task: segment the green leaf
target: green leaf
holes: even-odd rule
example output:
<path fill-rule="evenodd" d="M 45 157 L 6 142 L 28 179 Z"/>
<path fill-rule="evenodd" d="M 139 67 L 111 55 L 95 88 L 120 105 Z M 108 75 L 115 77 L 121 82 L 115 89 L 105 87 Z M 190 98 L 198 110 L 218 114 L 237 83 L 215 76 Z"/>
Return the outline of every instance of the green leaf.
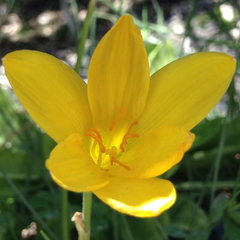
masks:
<path fill-rule="evenodd" d="M 43 153 L 44 159 L 45 161 L 48 157 L 49 158 L 50 153 L 56 145 L 56 142 L 52 139 L 45 133 L 42 136 L 42 143 Z"/>
<path fill-rule="evenodd" d="M 224 211 L 226 209 L 228 201 L 229 201 L 229 196 L 227 194 L 223 193 L 221 193 L 215 198 L 212 205 L 210 209 L 210 222 L 213 223 L 219 220 L 223 217 Z"/>
<path fill-rule="evenodd" d="M 1 165 L 12 179 L 25 179 L 28 173 L 28 167 L 30 163 L 31 162 L 29 157 L 27 154 L 17 153 L 13 153 L 9 150 L 5 149 L 0 152 L 0 161 Z M 30 179 L 38 179 L 39 177 L 37 173 L 38 172 L 37 169 L 33 168 L 33 171 L 30 177 L 32 178 Z M 0 171 L 0 178 L 3 177 Z"/>
<path fill-rule="evenodd" d="M 171 210 L 171 214 L 172 218 L 171 224 L 176 226 L 180 228 L 181 229 L 187 229 L 185 230 L 191 231 L 196 230 L 200 228 L 204 228 L 208 223 L 208 219 L 206 214 L 200 206 L 199 206 L 190 199 L 186 197 L 184 197 L 178 196 L 178 199 L 175 205 Z"/>
<path fill-rule="evenodd" d="M 140 219 L 142 218 L 140 218 L 126 217 L 128 223 L 132 233 L 134 239 L 144 239 L 159 240 L 163 240 L 163 236 L 162 235 L 158 230 L 155 223 L 155 219 L 147 218 Z M 124 231 L 123 228 L 122 230 Z"/>
<path fill-rule="evenodd" d="M 225 219 L 224 221 L 224 225 L 225 233 L 228 239 L 229 240 L 240 240 L 240 225 L 238 224 L 237 224 L 230 219 Z"/>
<path fill-rule="evenodd" d="M 213 120 L 208 120 L 206 119 L 204 120 L 194 128 L 193 128 L 191 132 L 193 132 L 196 136 L 192 149 L 200 147 L 205 144 L 206 144 L 212 140 L 220 131 L 222 126 L 222 118 L 218 118 Z"/>
<path fill-rule="evenodd" d="M 197 230 L 193 232 L 192 232 L 189 234 L 188 235 L 184 240 L 208 240 L 212 229 L 210 228 L 212 227 L 209 227 L 203 230 Z"/>
<path fill-rule="evenodd" d="M 175 238 L 181 238 L 181 239 L 186 237 L 187 235 L 186 230 L 182 228 L 180 228 L 176 226 L 168 225 L 170 226 L 167 226 L 163 229 L 166 231 L 167 235 Z"/>

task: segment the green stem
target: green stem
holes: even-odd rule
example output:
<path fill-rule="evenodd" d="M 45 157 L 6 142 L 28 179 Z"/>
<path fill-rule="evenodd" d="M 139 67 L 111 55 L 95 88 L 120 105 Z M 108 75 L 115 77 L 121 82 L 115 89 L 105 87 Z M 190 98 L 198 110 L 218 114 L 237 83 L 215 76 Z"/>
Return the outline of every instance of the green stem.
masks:
<path fill-rule="evenodd" d="M 58 239 L 48 226 L 45 223 L 35 210 L 29 203 L 23 195 L 18 189 L 9 177 L 7 173 L 5 171 L 1 165 L 0 166 L 0 170 L 2 173 L 4 177 L 8 183 L 11 187 L 22 202 L 28 209 L 36 219 L 42 226 L 42 227 L 48 234 L 53 240 L 58 240 Z"/>
<path fill-rule="evenodd" d="M 92 192 L 84 192 L 83 195 L 83 218 L 84 230 L 87 234 L 89 232 L 90 234 L 91 222 L 91 215 L 92 199 Z"/>
<path fill-rule="evenodd" d="M 61 189 L 61 219 L 62 235 L 62 240 L 69 240 L 69 229 L 68 224 L 69 220 L 68 209 L 68 191 L 64 189 Z"/>
<path fill-rule="evenodd" d="M 90 24 L 92 15 L 96 5 L 97 1 L 98 0 L 90 0 L 88 6 L 88 10 L 87 15 L 84 22 L 82 32 L 80 41 L 77 47 L 77 52 L 78 56 L 77 61 L 75 68 L 75 70 L 78 74 L 81 68 L 81 61 L 83 56 L 85 43 L 86 40 L 88 35 Z"/>
<path fill-rule="evenodd" d="M 90 240 L 90 236 L 91 220 L 91 215 L 92 197 L 92 192 L 84 192 L 83 195 L 83 206 L 82 213 L 78 212 L 75 213 L 72 219 L 75 223 L 75 225 L 79 235 L 78 240 Z"/>

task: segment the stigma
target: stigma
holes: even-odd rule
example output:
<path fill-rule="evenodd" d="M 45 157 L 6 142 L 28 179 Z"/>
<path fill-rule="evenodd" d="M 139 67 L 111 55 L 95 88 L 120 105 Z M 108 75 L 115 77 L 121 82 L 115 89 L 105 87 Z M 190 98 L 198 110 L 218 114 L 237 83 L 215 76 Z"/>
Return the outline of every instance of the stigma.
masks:
<path fill-rule="evenodd" d="M 90 152 L 93 159 L 98 166 L 102 169 L 107 171 L 113 166 L 117 164 L 118 165 L 126 169 L 127 170 L 131 170 L 129 167 L 121 162 L 121 159 L 126 150 L 128 139 L 135 138 L 139 138 L 139 134 L 135 133 L 131 133 L 131 128 L 135 125 L 139 123 L 136 121 L 132 123 L 123 137 L 120 145 L 118 149 L 116 146 L 110 146 L 110 148 L 106 148 L 103 141 L 101 134 L 98 130 L 94 128 L 90 128 L 86 130 L 85 136 L 90 137 L 94 140 L 93 141 Z M 109 128 L 110 133 L 121 119 L 124 113 L 124 109 L 123 107 L 119 115 L 113 122 Z M 97 148 L 98 145 L 98 150 Z"/>

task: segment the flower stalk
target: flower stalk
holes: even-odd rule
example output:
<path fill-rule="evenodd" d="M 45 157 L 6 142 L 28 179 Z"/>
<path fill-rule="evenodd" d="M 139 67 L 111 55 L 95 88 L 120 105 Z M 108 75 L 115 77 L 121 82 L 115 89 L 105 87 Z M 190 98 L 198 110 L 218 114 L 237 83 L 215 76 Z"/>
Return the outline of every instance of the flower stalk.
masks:
<path fill-rule="evenodd" d="M 83 195 L 83 209 L 82 213 L 80 212 L 76 212 L 72 218 L 72 222 L 73 220 L 75 223 L 75 225 L 79 235 L 78 240 L 90 240 L 91 219 L 91 215 L 92 199 L 92 192 L 84 192 Z"/>
<path fill-rule="evenodd" d="M 68 223 L 69 219 L 68 214 L 68 191 L 64 189 L 61 189 L 61 217 L 62 233 L 62 239 L 65 240 L 69 240 L 69 230 Z"/>
<path fill-rule="evenodd" d="M 91 215 L 92 199 L 92 192 L 84 192 L 83 195 L 83 217 L 84 231 L 90 235 L 91 221 Z"/>

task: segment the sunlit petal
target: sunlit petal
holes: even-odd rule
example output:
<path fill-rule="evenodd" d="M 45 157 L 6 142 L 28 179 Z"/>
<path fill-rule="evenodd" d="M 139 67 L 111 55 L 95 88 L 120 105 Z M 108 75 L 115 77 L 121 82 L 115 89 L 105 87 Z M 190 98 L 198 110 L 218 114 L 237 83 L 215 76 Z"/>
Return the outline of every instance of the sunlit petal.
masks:
<path fill-rule="evenodd" d="M 175 201 L 176 197 L 176 192 L 171 182 L 166 180 L 160 179 L 130 179 L 112 178 L 110 183 L 104 187 L 94 192 L 100 199 L 114 209 L 126 214 L 138 217 L 153 217 L 158 215 L 172 206 Z"/>

